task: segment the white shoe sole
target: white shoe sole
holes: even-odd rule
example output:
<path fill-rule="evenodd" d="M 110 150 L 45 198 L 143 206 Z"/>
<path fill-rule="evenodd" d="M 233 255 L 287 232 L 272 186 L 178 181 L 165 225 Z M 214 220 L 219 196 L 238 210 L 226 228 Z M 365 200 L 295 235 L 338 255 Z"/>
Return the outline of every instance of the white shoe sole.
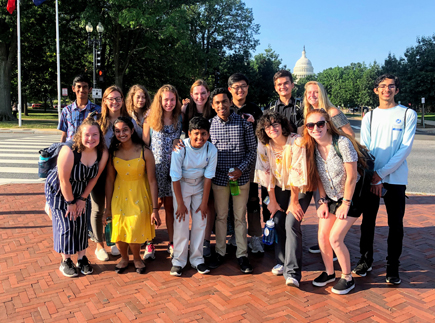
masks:
<path fill-rule="evenodd" d="M 336 278 L 323 282 L 318 282 L 312 281 L 312 284 L 317 287 L 323 287 L 327 285 L 327 284 L 335 281 L 336 279 Z"/>
<path fill-rule="evenodd" d="M 170 275 L 173 276 L 180 277 L 181 275 L 181 274 L 174 272 L 176 273 L 170 272 Z"/>
<path fill-rule="evenodd" d="M 336 290 L 333 288 L 330 290 L 335 294 L 340 295 L 344 295 L 349 293 L 351 290 L 355 288 L 355 284 L 345 290 Z"/>
<path fill-rule="evenodd" d="M 108 256 L 104 258 L 100 258 L 98 254 L 100 253 L 96 250 L 98 249 L 95 249 L 95 254 L 98 260 L 101 261 L 109 261 L 109 256 L 107 255 Z"/>
<path fill-rule="evenodd" d="M 77 277 L 78 275 L 77 271 L 75 274 L 71 275 L 69 275 L 65 273 L 61 270 L 61 267 L 59 267 L 60 272 L 66 277 L 72 278 L 73 277 Z"/>
<path fill-rule="evenodd" d="M 352 270 L 352 274 L 353 273 L 361 277 L 365 277 L 367 275 L 367 272 L 371 272 L 372 271 L 372 267 L 369 267 L 366 272 L 366 273 L 362 274 L 358 274 L 356 271 L 356 269 Z"/>
<path fill-rule="evenodd" d="M 286 285 L 290 287 L 295 287 L 299 288 L 299 283 L 296 279 L 295 281 L 287 279 L 286 281 Z"/>

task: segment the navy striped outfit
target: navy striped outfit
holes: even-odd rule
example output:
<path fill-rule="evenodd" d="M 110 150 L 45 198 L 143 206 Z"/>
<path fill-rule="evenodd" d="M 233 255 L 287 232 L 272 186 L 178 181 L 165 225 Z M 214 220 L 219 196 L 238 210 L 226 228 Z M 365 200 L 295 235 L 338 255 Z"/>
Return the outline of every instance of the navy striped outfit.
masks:
<path fill-rule="evenodd" d="M 88 247 L 87 222 L 88 216 L 91 210 L 91 205 L 89 196 L 86 203 L 86 212 L 75 220 L 70 220 L 69 217 L 65 217 L 67 210 L 67 205 L 60 189 L 60 184 L 57 165 L 48 175 L 45 186 L 45 193 L 47 202 L 49 205 L 52 213 L 54 250 L 57 252 L 70 255 L 86 249 Z M 98 174 L 98 166 L 100 155 L 98 153 L 98 158 L 92 166 L 88 167 L 80 162 L 74 163 L 70 177 L 70 181 L 74 198 L 78 198 L 84 191 L 88 184 L 88 181 L 93 178 Z M 80 156 L 77 160 L 81 158 L 81 153 L 73 151 L 75 155 L 79 154 Z"/>

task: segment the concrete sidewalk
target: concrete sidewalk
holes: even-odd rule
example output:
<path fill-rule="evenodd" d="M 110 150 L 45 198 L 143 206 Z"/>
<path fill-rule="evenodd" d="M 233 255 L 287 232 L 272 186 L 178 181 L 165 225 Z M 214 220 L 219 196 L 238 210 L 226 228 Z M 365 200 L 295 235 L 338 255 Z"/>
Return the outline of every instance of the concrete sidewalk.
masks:
<path fill-rule="evenodd" d="M 71 279 L 63 276 L 59 271 L 60 256 L 53 250 L 53 243 L 51 222 L 44 212 L 45 199 L 42 184 L 0 185 L 0 322 L 189 322 L 266 322 L 435 322 L 435 229 L 435 196 L 409 196 L 405 219 L 405 233 L 401 272 L 402 284 L 396 287 L 386 286 L 385 281 L 385 265 L 387 229 L 385 207 L 381 205 L 375 239 L 375 259 L 372 272 L 365 277 L 355 277 L 357 287 L 348 295 L 340 296 L 331 293 L 331 284 L 324 288 L 315 288 L 311 282 L 323 269 L 321 256 L 308 253 L 308 247 L 316 243 L 317 221 L 313 205 L 309 208 L 303 226 L 303 275 L 300 289 L 287 287 L 283 277 L 274 276 L 270 271 L 275 264 L 273 250 L 267 250 L 264 256 L 249 255 L 254 268 L 254 274 L 245 275 L 240 272 L 232 250 L 223 265 L 208 275 L 200 275 L 188 265 L 180 278 L 169 276 L 171 263 L 166 251 L 167 234 L 164 226 L 157 230 L 156 260 L 146 262 L 147 270 L 145 275 L 135 274 L 132 264 L 126 274 L 118 275 L 112 270 L 119 259 L 111 256 L 109 262 L 101 263 L 94 255 L 95 244 L 91 242 L 87 254 L 94 267 L 94 274 Z M 353 265 L 357 263 L 360 219 L 347 234 L 346 243 L 349 248 Z M 336 262 L 337 275 L 342 274 Z"/>

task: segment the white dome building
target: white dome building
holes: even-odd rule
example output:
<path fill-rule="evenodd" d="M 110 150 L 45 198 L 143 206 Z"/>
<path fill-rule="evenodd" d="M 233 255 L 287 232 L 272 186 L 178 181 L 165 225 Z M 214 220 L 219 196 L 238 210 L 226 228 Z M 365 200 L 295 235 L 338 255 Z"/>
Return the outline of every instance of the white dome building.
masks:
<path fill-rule="evenodd" d="M 315 74 L 314 69 L 311 62 L 306 56 L 305 45 L 302 52 L 302 56 L 296 63 L 292 73 L 295 78 L 295 83 L 297 83 L 297 80 L 306 77 L 306 76 Z"/>

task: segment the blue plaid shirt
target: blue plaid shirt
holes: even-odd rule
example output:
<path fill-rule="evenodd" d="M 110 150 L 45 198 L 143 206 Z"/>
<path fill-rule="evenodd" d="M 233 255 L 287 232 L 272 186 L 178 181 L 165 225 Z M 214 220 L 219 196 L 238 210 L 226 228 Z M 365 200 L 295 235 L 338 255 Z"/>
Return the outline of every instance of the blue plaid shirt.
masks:
<path fill-rule="evenodd" d="M 218 159 L 215 177 L 211 180 L 215 185 L 224 186 L 228 184 L 229 178 L 228 173 L 230 168 L 239 168 L 242 172 L 242 176 L 238 179 L 239 187 L 249 182 L 250 168 L 256 156 L 256 150 L 257 146 L 255 136 L 251 124 L 233 112 L 229 117 L 228 121 L 224 121 L 217 116 L 211 119 L 210 136 L 211 141 L 218 151 Z"/>
<path fill-rule="evenodd" d="M 71 140 L 76 132 L 78 128 L 84 120 L 90 113 L 95 111 L 99 113 L 101 112 L 101 107 L 95 104 L 88 100 L 86 108 L 81 111 L 76 104 L 76 101 L 66 107 L 62 111 L 61 116 L 58 127 L 57 129 L 67 133 L 66 141 Z"/>

